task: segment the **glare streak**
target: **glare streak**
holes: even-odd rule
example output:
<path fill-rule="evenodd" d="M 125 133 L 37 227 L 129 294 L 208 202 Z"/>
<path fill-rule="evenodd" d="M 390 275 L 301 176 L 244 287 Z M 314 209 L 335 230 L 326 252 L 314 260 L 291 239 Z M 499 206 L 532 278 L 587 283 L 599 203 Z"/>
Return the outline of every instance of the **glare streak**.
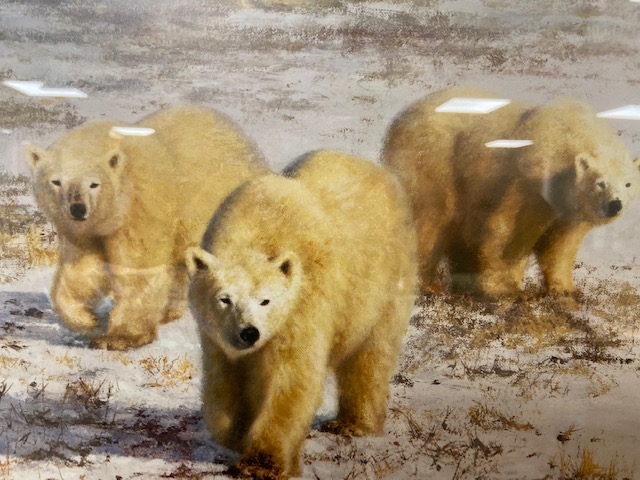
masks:
<path fill-rule="evenodd" d="M 43 88 L 43 82 L 31 81 L 18 81 L 4 80 L 3 85 L 14 89 L 28 96 L 47 97 L 83 98 L 88 98 L 87 94 L 75 88 Z"/>
<path fill-rule="evenodd" d="M 436 108 L 435 111 L 439 113 L 461 113 L 484 114 L 492 112 L 509 104 L 512 100 L 506 99 L 466 98 L 456 97 L 449 100 Z"/>
<path fill-rule="evenodd" d="M 112 127 L 111 131 L 122 135 L 129 136 L 147 136 L 155 133 L 155 130 L 151 128 L 131 127 Z"/>
<path fill-rule="evenodd" d="M 520 148 L 526 146 L 532 145 L 534 142 L 530 140 L 501 139 L 498 139 L 484 144 L 488 148 Z"/>
<path fill-rule="evenodd" d="M 598 117 L 615 119 L 640 120 L 640 105 L 627 105 L 618 108 L 598 113 L 597 115 Z M 639 2 L 640 4 L 640 0 L 636 0 Z"/>

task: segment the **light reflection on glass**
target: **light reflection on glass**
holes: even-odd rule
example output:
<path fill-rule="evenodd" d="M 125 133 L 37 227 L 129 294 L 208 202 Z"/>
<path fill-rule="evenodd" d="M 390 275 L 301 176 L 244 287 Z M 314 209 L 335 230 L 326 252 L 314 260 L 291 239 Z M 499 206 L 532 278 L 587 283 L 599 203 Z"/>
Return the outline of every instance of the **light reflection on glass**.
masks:
<path fill-rule="evenodd" d="M 492 112 L 509 104 L 512 100 L 506 99 L 467 98 L 454 97 L 436 108 L 435 111 L 441 113 L 461 113 L 484 114 Z"/>
<path fill-rule="evenodd" d="M 88 98 L 87 94 L 75 88 L 45 88 L 43 82 L 35 81 L 20 81 L 6 80 L 1 83 L 6 86 L 14 89 L 28 96 L 41 97 L 52 97 L 75 98 Z"/>
<path fill-rule="evenodd" d="M 111 131 L 118 134 L 128 136 L 147 136 L 155 133 L 155 130 L 151 128 L 133 127 L 112 127 Z"/>
<path fill-rule="evenodd" d="M 486 148 L 519 148 L 531 145 L 535 142 L 528 140 L 504 139 L 500 139 L 485 143 Z"/>
<path fill-rule="evenodd" d="M 627 105 L 618 108 L 598 113 L 597 115 L 598 117 L 614 119 L 640 120 L 640 105 Z M 637 0 L 639 4 L 640 0 Z"/>

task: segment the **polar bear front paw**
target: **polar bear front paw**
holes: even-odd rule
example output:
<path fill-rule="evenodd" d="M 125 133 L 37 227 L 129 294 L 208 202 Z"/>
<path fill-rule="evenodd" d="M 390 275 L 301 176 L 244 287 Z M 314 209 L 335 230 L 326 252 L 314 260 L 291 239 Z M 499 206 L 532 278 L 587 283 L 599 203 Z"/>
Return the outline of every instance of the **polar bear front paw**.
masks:
<path fill-rule="evenodd" d="M 233 478 L 240 478 L 264 480 L 279 480 L 289 478 L 284 473 L 282 469 L 277 467 L 271 458 L 265 454 L 253 454 L 241 460 L 238 464 L 230 466 L 225 473 Z"/>
<path fill-rule="evenodd" d="M 584 299 L 582 292 L 575 290 L 567 290 L 561 291 L 555 290 L 549 292 L 549 298 L 552 304 L 552 306 L 561 311 L 573 311 L 581 309 Z"/>
<path fill-rule="evenodd" d="M 377 429 L 360 424 L 337 419 L 335 420 L 329 421 L 323 424 L 320 429 L 323 432 L 330 433 L 343 436 L 348 438 L 353 437 L 359 437 L 373 435 L 378 433 Z"/>
<path fill-rule="evenodd" d="M 99 330 L 100 326 L 99 322 L 94 319 L 89 317 L 87 318 L 70 320 L 66 318 L 60 316 L 60 320 L 65 327 L 75 333 L 82 335 L 88 335 L 95 334 L 97 330 Z"/>
<path fill-rule="evenodd" d="M 122 334 L 116 335 L 111 335 L 107 334 L 96 337 L 91 340 L 90 345 L 92 348 L 99 349 L 114 350 L 123 351 L 140 347 L 154 341 L 156 337 L 155 333 L 148 335 L 126 335 Z"/>

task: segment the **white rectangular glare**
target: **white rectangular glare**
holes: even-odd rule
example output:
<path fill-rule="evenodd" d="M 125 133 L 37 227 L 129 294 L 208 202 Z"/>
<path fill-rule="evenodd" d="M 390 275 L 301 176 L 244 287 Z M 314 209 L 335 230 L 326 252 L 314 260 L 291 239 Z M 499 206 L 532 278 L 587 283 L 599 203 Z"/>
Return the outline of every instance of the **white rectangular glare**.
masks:
<path fill-rule="evenodd" d="M 6 80 L 1 83 L 6 86 L 14 89 L 28 96 L 45 97 L 83 98 L 88 98 L 87 94 L 75 88 L 44 88 L 44 83 L 37 81 L 18 81 Z"/>
<path fill-rule="evenodd" d="M 2 128 L 1 130 L 0 128 L 0 132 L 4 134 L 9 135 L 13 132 L 11 131 L 13 130 L 7 129 Z"/>
<path fill-rule="evenodd" d="M 111 128 L 111 131 L 125 136 L 146 136 L 154 134 L 155 130 L 151 128 L 133 127 L 118 127 L 116 126 Z"/>
<path fill-rule="evenodd" d="M 618 108 L 598 113 L 597 115 L 598 117 L 614 119 L 640 120 L 640 105 L 627 105 Z M 640 3 L 640 0 L 637 1 Z"/>
<path fill-rule="evenodd" d="M 509 104 L 512 101 L 508 99 L 474 98 L 468 98 L 456 97 L 449 100 L 436 108 L 435 111 L 441 113 L 459 113 L 486 114 L 492 112 Z"/>
<path fill-rule="evenodd" d="M 43 82 L 38 82 L 16 81 L 12 81 L 4 80 L 3 85 L 14 89 L 26 95 L 33 96 L 33 92 L 40 90 L 43 86 Z"/>
<path fill-rule="evenodd" d="M 529 140 L 501 139 L 500 139 L 485 143 L 486 148 L 519 148 L 531 145 L 535 142 Z"/>

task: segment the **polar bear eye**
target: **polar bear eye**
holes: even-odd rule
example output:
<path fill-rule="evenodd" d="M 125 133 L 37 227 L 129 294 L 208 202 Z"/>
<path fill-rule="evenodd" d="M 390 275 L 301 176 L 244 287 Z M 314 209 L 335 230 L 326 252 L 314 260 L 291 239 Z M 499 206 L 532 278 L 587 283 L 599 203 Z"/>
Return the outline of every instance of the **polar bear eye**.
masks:
<path fill-rule="evenodd" d="M 231 303 L 232 303 L 230 298 L 225 296 L 226 297 L 223 297 L 219 298 L 219 301 L 223 304 L 227 305 L 231 305 Z"/>
<path fill-rule="evenodd" d="M 631 183 L 628 183 L 624 186 L 627 188 L 629 188 L 631 185 Z"/>
<path fill-rule="evenodd" d="M 269 304 L 270 302 L 270 300 L 269 299 L 265 299 L 260 302 L 261 307 L 262 306 L 265 306 Z"/>
<path fill-rule="evenodd" d="M 56 186 L 58 187 L 61 186 L 61 182 L 58 180 L 52 180 L 51 183 Z"/>
<path fill-rule="evenodd" d="M 91 183 L 90 186 L 91 189 L 94 189 L 98 187 L 99 185 L 99 183 Z"/>
<path fill-rule="evenodd" d="M 597 183 L 597 185 L 601 190 L 605 190 L 606 187 L 606 183 L 603 181 L 601 181 Z"/>

